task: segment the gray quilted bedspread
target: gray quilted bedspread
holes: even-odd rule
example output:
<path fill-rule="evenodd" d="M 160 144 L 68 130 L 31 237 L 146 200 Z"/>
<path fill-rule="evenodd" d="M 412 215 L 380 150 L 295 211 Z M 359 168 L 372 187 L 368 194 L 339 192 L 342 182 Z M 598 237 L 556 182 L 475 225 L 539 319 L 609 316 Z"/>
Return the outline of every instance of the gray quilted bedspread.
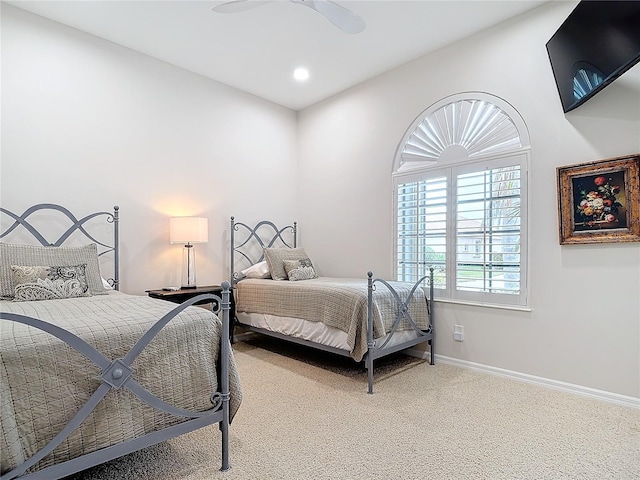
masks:
<path fill-rule="evenodd" d="M 0 437 L 1 469 L 3 473 L 21 463 L 47 444 L 72 418 L 100 384 L 100 369 L 92 362 L 53 336 L 31 327 L 4 320 L 0 322 Z M 218 387 L 218 363 L 222 325 L 214 314 L 200 307 L 189 307 L 162 329 L 133 363 L 133 378 L 147 390 L 173 406 L 193 411 L 202 411 L 211 409 L 210 396 Z M 57 325 L 79 336 L 110 360 L 122 358 L 149 328 L 176 305 L 160 300 L 112 292 L 108 295 L 69 299 L 22 302 L 0 301 L 0 310 L 34 317 Z M 40 468 L 178 423 L 182 419 L 149 407 L 124 387 L 109 392 L 77 430 L 36 467 Z M 231 415 L 235 414 L 241 402 L 242 392 L 232 352 L 230 358 Z"/>
<path fill-rule="evenodd" d="M 278 316 L 298 318 L 310 321 L 318 321 L 346 332 L 351 357 L 360 362 L 367 350 L 367 280 L 324 277 L 314 279 L 294 282 L 259 279 L 244 279 L 237 284 L 236 310 L 243 312 L 268 314 Z M 382 284 L 376 283 L 373 299 L 374 338 L 379 338 L 388 333 L 399 312 L 399 307 L 391 291 Z M 428 307 L 423 290 L 418 288 L 409 305 L 409 313 L 418 327 L 425 330 L 428 326 Z M 398 282 L 389 282 L 403 301 L 408 297 L 412 284 Z M 411 328 L 404 318 L 400 323 L 398 330 Z"/>

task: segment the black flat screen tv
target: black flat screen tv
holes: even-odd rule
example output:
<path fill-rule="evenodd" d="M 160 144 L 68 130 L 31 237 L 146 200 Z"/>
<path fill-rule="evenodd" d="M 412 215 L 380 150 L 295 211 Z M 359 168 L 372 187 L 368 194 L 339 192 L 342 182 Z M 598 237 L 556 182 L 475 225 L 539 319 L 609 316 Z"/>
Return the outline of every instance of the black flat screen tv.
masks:
<path fill-rule="evenodd" d="M 625 1 L 581 1 L 546 44 L 547 50 L 564 112 L 572 110 L 586 102 L 622 74 L 640 61 L 640 0 L 629 0 Z"/>

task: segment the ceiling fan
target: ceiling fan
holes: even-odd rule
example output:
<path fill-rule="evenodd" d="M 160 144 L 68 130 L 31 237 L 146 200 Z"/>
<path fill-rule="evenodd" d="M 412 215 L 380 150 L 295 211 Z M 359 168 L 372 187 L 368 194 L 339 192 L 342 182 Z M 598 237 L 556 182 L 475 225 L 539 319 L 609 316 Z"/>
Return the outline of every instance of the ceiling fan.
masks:
<path fill-rule="evenodd" d="M 345 33 L 352 34 L 356 34 L 362 32 L 365 28 L 365 23 L 362 18 L 350 10 L 330 0 L 288 0 L 294 3 L 306 6 L 321 14 L 330 22 Z M 269 3 L 275 0 L 234 0 L 222 3 L 212 8 L 213 11 L 219 13 L 235 13 L 247 10 Z"/>

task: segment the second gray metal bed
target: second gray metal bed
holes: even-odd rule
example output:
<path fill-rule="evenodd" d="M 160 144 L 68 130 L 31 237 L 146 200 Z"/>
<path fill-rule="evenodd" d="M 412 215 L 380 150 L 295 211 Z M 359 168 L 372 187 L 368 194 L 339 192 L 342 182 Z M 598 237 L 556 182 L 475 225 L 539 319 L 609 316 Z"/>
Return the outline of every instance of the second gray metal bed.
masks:
<path fill-rule="evenodd" d="M 429 345 L 430 363 L 435 363 L 433 292 L 433 270 L 414 284 L 388 281 L 374 276 L 372 272 L 360 279 L 350 279 L 319 277 L 309 278 L 302 281 L 289 281 L 279 273 L 272 280 L 264 264 L 274 267 L 273 262 L 265 262 L 265 253 L 294 251 L 305 257 L 305 253 L 297 244 L 297 223 L 280 227 L 269 221 L 260 221 L 253 225 L 237 222 L 231 216 L 230 231 L 230 280 L 234 291 L 236 308 L 234 326 L 240 326 L 252 331 L 352 358 L 356 361 L 364 361 L 368 372 L 368 393 L 373 393 L 374 361 L 384 356 L 425 343 Z"/>

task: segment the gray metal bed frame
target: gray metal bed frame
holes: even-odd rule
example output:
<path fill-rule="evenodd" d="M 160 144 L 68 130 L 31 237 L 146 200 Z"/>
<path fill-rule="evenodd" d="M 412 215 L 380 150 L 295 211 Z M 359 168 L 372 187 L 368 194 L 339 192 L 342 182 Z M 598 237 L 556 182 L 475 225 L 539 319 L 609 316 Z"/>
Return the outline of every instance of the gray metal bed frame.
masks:
<path fill-rule="evenodd" d="M 55 336 L 86 357 L 101 369 L 101 384 L 65 427 L 43 448 L 22 464 L 0 476 L 0 480 L 9 480 L 20 478 L 51 480 L 60 478 L 183 434 L 219 422 L 222 435 L 222 471 L 229 470 L 229 431 L 230 413 L 229 406 L 230 396 L 229 373 L 229 333 L 230 285 L 225 280 L 222 284 L 222 298 L 211 294 L 199 295 L 177 306 L 154 324 L 138 341 L 124 357 L 110 360 L 83 340 L 66 330 L 41 320 L 17 314 L 0 312 L 0 319 L 26 324 Z M 222 312 L 222 327 L 220 358 L 220 389 L 211 395 L 212 408 L 202 413 L 177 408 L 164 402 L 135 381 L 132 377 L 133 370 L 132 363 L 163 327 L 185 308 L 203 300 L 216 300 Z M 73 432 L 111 390 L 125 387 L 150 406 L 170 414 L 185 418 L 184 422 L 59 463 L 31 473 L 25 473 L 51 452 Z M 22 225 L 44 246 L 60 246 L 77 230 L 104 249 L 99 255 L 114 253 L 114 276 L 108 280 L 115 289 L 119 289 L 119 207 L 115 206 L 113 212 L 97 212 L 78 219 L 66 208 L 53 204 L 39 204 L 29 208 L 21 216 L 0 207 L 0 212 L 13 218 L 14 223 L 0 235 L 0 240 Z M 28 220 L 29 215 L 44 210 L 52 210 L 60 212 L 70 220 L 72 225 L 54 242 L 49 242 Z M 113 225 L 113 244 L 109 245 L 98 241 L 84 229 L 87 221 L 101 216 Z"/>
<path fill-rule="evenodd" d="M 430 364 L 435 365 L 435 329 L 433 304 L 434 292 L 434 270 L 431 266 L 429 275 L 421 277 L 413 286 L 407 299 L 403 300 L 388 282 L 380 278 L 374 278 L 372 272 L 368 272 L 367 329 L 367 351 L 364 360 L 368 374 L 368 393 L 373 394 L 374 360 L 425 342 L 430 346 Z M 241 272 L 236 271 L 235 255 L 240 255 L 249 266 L 264 260 L 264 248 L 270 247 L 295 248 L 297 244 L 297 222 L 279 228 L 272 221 L 263 220 L 252 226 L 239 222 L 232 216 L 230 222 L 230 282 L 233 290 L 242 278 Z M 373 293 L 377 285 L 383 285 L 391 291 L 398 307 L 398 313 L 388 337 L 382 345 L 376 346 L 373 336 Z M 425 280 L 429 284 L 429 295 L 427 301 L 429 320 L 427 330 L 421 330 L 417 327 L 408 310 L 408 304 L 414 292 Z M 316 343 L 253 326 L 240 323 L 233 312 L 233 320 L 232 333 L 237 325 L 254 332 L 344 356 L 350 356 L 348 351 Z M 387 345 L 403 318 L 407 320 L 417 334 L 416 338 L 388 347 Z M 240 230 L 247 236 L 236 245 L 236 234 Z M 259 250 L 257 256 L 248 250 L 252 247 Z M 285 233 L 290 238 L 284 238 Z"/>

